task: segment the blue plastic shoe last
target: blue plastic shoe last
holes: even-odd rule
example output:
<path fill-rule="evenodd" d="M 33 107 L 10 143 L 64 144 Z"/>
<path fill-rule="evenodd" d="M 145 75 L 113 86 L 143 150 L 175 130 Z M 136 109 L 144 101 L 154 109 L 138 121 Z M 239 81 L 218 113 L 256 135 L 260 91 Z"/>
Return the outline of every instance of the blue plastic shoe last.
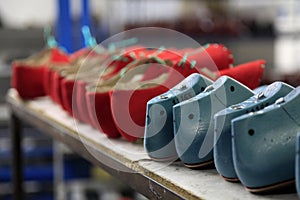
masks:
<path fill-rule="evenodd" d="M 252 192 L 262 192 L 274 189 L 275 188 L 285 187 L 294 184 L 295 174 L 295 156 L 296 136 L 300 129 L 300 87 L 297 87 L 284 97 L 279 98 L 274 104 L 267 107 L 262 110 L 243 115 L 232 120 L 232 129 L 233 161 L 235 170 L 241 183 Z"/>
<path fill-rule="evenodd" d="M 155 160 L 166 161 L 177 160 L 178 158 L 175 148 L 174 140 L 173 119 L 173 105 L 193 97 L 203 91 L 207 86 L 212 84 L 213 82 L 207 78 L 199 74 L 195 73 L 186 78 L 181 82 L 167 92 L 152 99 L 148 101 L 147 105 L 144 144 L 145 149 L 150 157 Z"/>
<path fill-rule="evenodd" d="M 214 114 L 223 109 L 231 105 L 245 100 L 254 95 L 254 93 L 247 87 L 233 79 L 227 76 L 222 76 L 214 83 L 206 88 L 205 91 L 190 99 L 173 106 L 173 110 L 175 143 L 177 153 L 184 164 L 189 167 L 194 168 L 210 165 L 213 161 L 213 131 L 214 127 L 213 118 Z"/>
<path fill-rule="evenodd" d="M 300 131 L 297 135 L 296 144 L 296 156 L 295 171 L 296 179 L 295 177 L 296 183 L 296 188 L 299 199 L 300 199 Z"/>
<path fill-rule="evenodd" d="M 256 94 L 245 101 L 238 104 L 233 105 L 217 113 L 214 117 L 215 124 L 214 137 L 215 142 L 214 151 L 214 160 L 217 171 L 228 181 L 237 181 L 238 179 L 234 169 L 232 158 L 231 128 L 231 120 L 241 115 L 260 110 L 269 105 L 273 104 L 278 98 L 283 97 L 293 90 L 294 88 L 282 82 L 275 82 L 268 86 L 265 87 Z"/>

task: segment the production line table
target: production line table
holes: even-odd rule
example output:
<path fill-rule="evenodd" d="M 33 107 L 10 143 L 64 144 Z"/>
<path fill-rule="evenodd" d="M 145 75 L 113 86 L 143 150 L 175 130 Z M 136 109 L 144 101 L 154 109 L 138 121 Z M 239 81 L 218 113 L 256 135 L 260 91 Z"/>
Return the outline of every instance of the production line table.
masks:
<path fill-rule="evenodd" d="M 296 193 L 265 195 L 254 195 L 245 190 L 241 184 L 227 182 L 220 177 L 215 169 L 197 170 L 192 170 L 185 167 L 179 161 L 172 163 L 161 163 L 150 160 L 143 148 L 142 143 L 129 143 L 122 139 L 108 139 L 105 135 L 94 129 L 90 126 L 76 121 L 60 108 L 60 106 L 54 103 L 47 97 L 38 98 L 34 100 L 24 101 L 20 98 L 14 89 L 10 89 L 7 95 L 7 102 L 10 109 L 10 119 L 12 146 L 13 158 L 12 157 L 13 169 L 13 183 L 14 199 L 20 200 L 24 199 L 22 168 L 23 163 L 21 147 L 22 143 L 22 122 L 26 122 L 39 129 L 46 134 L 68 146 L 73 151 L 105 170 L 113 176 L 130 185 L 133 189 L 151 199 L 220 199 L 224 200 L 239 199 L 248 200 L 255 199 L 297 199 Z"/>

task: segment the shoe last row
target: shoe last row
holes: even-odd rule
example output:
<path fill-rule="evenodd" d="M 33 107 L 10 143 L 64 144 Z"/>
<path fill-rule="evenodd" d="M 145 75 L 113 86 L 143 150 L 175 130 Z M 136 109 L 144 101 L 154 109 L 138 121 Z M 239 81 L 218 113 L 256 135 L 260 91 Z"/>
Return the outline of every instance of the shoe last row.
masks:
<path fill-rule="evenodd" d="M 57 48 L 47 49 L 27 59 L 13 62 L 13 71 L 12 84 L 17 90 L 22 98 L 27 99 L 38 97 L 48 94 L 69 113 L 81 121 L 88 123 L 106 133 L 108 137 L 118 137 L 122 136 L 129 141 L 133 141 L 144 135 L 144 147 L 151 158 L 160 161 L 180 160 L 191 169 L 209 165 L 214 162 L 217 170 L 227 181 L 240 181 L 250 192 L 262 192 L 293 184 L 296 177 L 297 188 L 300 192 L 300 160 L 299 156 L 300 126 L 300 114 L 298 106 L 300 102 L 300 87 L 294 88 L 282 82 L 276 82 L 253 91 L 259 84 L 263 71 L 264 60 L 259 60 L 232 67 L 233 60 L 230 51 L 222 45 L 207 45 L 206 50 L 216 65 L 216 71 L 212 68 L 194 64 L 194 60 L 211 63 L 190 53 L 194 49 L 186 49 L 171 53 L 166 50 L 154 58 L 148 57 L 150 66 L 154 64 L 161 64 L 160 59 L 165 63 L 169 63 L 169 67 L 160 67 L 161 71 L 151 72 L 151 67 L 140 73 L 142 78 L 131 84 L 140 87 L 139 81 L 147 86 L 134 91 L 133 99 L 131 99 L 129 114 L 136 120 L 141 127 L 140 132 L 135 135 L 129 135 L 129 131 L 124 131 L 117 122 L 120 117 L 119 113 L 124 99 L 130 93 L 132 88 L 126 83 L 113 88 L 109 83 L 121 78 L 115 79 L 126 67 L 139 59 L 127 54 L 127 62 L 115 60 L 110 65 L 105 78 L 100 80 L 101 87 L 93 91 L 89 90 L 95 82 L 86 77 L 74 82 L 74 76 L 77 67 L 66 70 L 70 73 L 65 77 L 62 72 L 74 60 L 81 60 L 80 55 L 86 55 L 87 50 L 71 56 L 66 55 Z M 53 70 L 53 75 L 46 76 L 49 63 L 63 67 Z M 166 88 L 151 85 L 152 84 L 168 83 Z M 182 77 L 174 76 L 171 71 L 177 71 Z M 128 70 L 127 77 L 137 75 Z M 148 55 L 153 53 L 142 48 Z M 99 103 L 97 99 L 103 99 L 104 103 Z"/>
<path fill-rule="evenodd" d="M 194 89 L 195 85 L 195 75 L 191 75 L 171 90 L 150 100 L 147 105 L 147 113 L 144 143 L 146 151 L 151 158 L 158 161 L 173 161 L 179 158 L 187 167 L 197 168 L 209 165 L 214 161 L 218 172 L 228 181 L 240 181 L 248 191 L 255 193 L 263 193 L 286 187 L 293 188 L 296 178 L 297 189 L 300 194 L 300 158 L 299 154 L 300 144 L 300 116 L 299 112 L 300 96 L 300 87 L 294 88 L 282 82 L 276 82 L 258 89 L 256 94 L 243 85 L 228 77 L 224 76 L 213 83 L 209 82 L 205 90 Z M 182 101 L 178 100 L 182 98 L 186 91 L 192 91 L 191 97 Z M 189 87 L 185 88 L 183 92 L 179 89 L 187 85 L 186 81 L 190 83 Z M 173 107 L 173 118 L 169 116 Z M 173 119 L 173 129 L 170 123 Z M 200 153 L 203 147 L 203 154 Z M 194 78 L 194 82 L 190 80 Z M 169 133 L 173 131 L 173 135 Z"/>

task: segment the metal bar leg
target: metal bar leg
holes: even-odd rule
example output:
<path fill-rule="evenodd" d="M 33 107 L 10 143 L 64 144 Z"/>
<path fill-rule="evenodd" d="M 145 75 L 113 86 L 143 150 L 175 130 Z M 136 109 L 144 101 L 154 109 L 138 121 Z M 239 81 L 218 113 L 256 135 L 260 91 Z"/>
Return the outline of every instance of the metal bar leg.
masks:
<path fill-rule="evenodd" d="M 23 180 L 23 164 L 22 149 L 21 142 L 22 144 L 21 122 L 19 118 L 12 113 L 11 112 L 10 119 L 11 140 L 12 144 L 11 146 L 12 158 L 12 175 L 13 199 L 18 200 L 22 200 L 24 199 Z"/>
<path fill-rule="evenodd" d="M 66 186 L 64 180 L 64 157 L 61 143 L 57 141 L 53 141 L 54 155 L 53 159 L 54 173 L 54 181 L 55 199 L 58 200 L 62 200 L 67 199 L 67 197 L 66 192 L 67 194 Z"/>

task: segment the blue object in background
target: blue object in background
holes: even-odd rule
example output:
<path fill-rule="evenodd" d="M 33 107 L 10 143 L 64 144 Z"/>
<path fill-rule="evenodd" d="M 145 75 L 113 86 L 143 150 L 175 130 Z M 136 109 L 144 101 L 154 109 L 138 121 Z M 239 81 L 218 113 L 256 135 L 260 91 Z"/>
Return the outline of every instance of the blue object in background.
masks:
<path fill-rule="evenodd" d="M 72 43 L 72 20 L 70 14 L 70 1 L 68 0 L 57 0 L 58 4 L 58 10 L 57 29 L 57 37 L 59 44 L 65 48 L 68 53 L 70 53 L 74 51 Z"/>
<path fill-rule="evenodd" d="M 82 27 L 87 27 L 92 30 L 91 25 L 91 24 L 89 8 L 89 1 L 87 0 L 82 0 L 81 7 L 82 7 L 81 14 L 81 20 L 77 21 L 73 19 L 72 18 L 70 11 L 70 1 L 68 0 L 58 0 L 58 5 L 57 28 L 57 33 L 58 43 L 65 48 L 68 53 L 71 53 L 79 49 L 83 48 L 87 46 L 84 36 L 81 32 Z"/>
<path fill-rule="evenodd" d="M 89 6 L 89 1 L 87 0 L 82 0 L 82 26 L 90 26 L 90 21 Z"/>
<path fill-rule="evenodd" d="M 28 143 L 25 142 L 23 146 L 24 168 L 24 181 L 34 181 L 38 183 L 38 187 L 41 187 L 41 190 L 37 189 L 39 191 L 32 194 L 26 194 L 26 199 L 35 200 L 35 199 L 42 200 L 54 199 L 53 195 L 53 191 L 51 189 L 54 176 L 53 162 L 53 150 L 52 143 L 41 132 L 36 129 L 27 127 L 23 129 L 23 134 L 26 141 L 30 139 L 33 141 Z M 80 157 L 73 155 L 64 156 L 63 166 L 64 172 L 64 181 L 75 180 L 73 179 L 91 178 L 91 173 L 90 175 L 92 165 L 87 161 Z M 10 145 L 0 145 L 0 185 L 10 182 L 12 178 L 12 169 L 10 163 L 11 154 L 11 150 Z M 9 129 L 6 125 L 0 128 L 0 140 L 6 140 L 9 135 Z M 11 194 L 7 193 L 9 194 L 0 195 L 0 199 L 7 200 L 12 199 Z M 50 188 L 48 187 L 49 183 L 51 184 Z"/>
<path fill-rule="evenodd" d="M 84 159 L 76 156 L 74 157 L 69 157 L 71 158 L 66 157 L 64 160 L 64 180 L 70 180 L 74 179 L 87 178 L 91 176 L 90 171 L 92 165 L 91 164 L 91 163 Z"/>
<path fill-rule="evenodd" d="M 82 17 L 81 26 L 84 27 L 90 27 L 91 24 L 90 23 L 89 6 L 89 1 L 87 0 L 82 0 Z M 82 47 L 86 46 L 86 43 L 84 39 L 84 35 L 82 33 Z"/>

